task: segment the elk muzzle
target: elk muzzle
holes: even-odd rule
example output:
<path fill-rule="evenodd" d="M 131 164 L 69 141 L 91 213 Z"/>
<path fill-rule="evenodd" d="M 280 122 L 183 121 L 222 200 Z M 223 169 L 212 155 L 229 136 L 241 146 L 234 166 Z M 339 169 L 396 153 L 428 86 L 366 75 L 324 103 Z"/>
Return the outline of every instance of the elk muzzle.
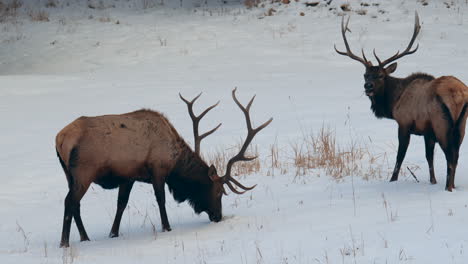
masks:
<path fill-rule="evenodd" d="M 220 222 L 222 219 L 222 215 L 221 213 L 217 214 L 215 214 L 209 213 L 209 217 L 210 221 L 215 222 Z"/>
<path fill-rule="evenodd" d="M 374 93 L 374 87 L 373 83 L 369 82 L 366 82 L 364 85 L 366 95 L 368 96 L 372 96 Z"/>

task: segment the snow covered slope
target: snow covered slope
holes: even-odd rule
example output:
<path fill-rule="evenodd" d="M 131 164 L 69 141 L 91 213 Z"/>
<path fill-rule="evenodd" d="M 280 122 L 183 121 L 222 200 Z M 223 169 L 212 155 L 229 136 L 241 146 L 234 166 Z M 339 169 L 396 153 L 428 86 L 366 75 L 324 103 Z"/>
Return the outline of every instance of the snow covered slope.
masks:
<path fill-rule="evenodd" d="M 462 147 L 456 181 L 458 189 L 452 193 L 444 192 L 445 158 L 438 147 L 435 156 L 437 185 L 430 185 L 422 137 L 413 137 L 403 166 L 405 172 L 396 183 L 387 183 L 388 170 L 393 166 L 398 141 L 395 121 L 375 119 L 369 108 L 370 103 L 363 93 L 363 66 L 334 52 L 333 45 L 343 48 L 340 30 L 342 0 L 307 8 L 302 0 L 288 4 L 270 3 L 250 9 L 235 1 L 183 2 L 182 9 L 178 1 L 67 1 L 55 1 L 57 7 L 45 7 L 49 1 L 25 1 L 15 14 L 8 13 L 0 26 L 0 150 L 0 263 L 468 263 L 468 229 L 468 149 L 466 141 Z M 81 208 L 83 221 L 92 241 L 80 243 L 76 228 L 72 228 L 71 249 L 59 249 L 63 212 L 63 200 L 67 192 L 66 180 L 55 154 L 54 137 L 60 129 L 79 116 L 121 113 L 145 107 L 163 111 L 185 139 L 192 142 L 191 122 L 178 92 L 190 98 L 203 90 L 198 109 L 221 100 L 220 105 L 206 116 L 201 125 L 202 131 L 222 122 L 222 127 L 202 143 L 202 150 L 207 154 L 222 150 L 231 150 L 245 134 L 245 121 L 229 95 L 233 87 L 238 87 L 238 96 L 244 102 L 256 93 L 252 116 L 256 125 L 273 116 L 274 122 L 256 137 L 262 166 L 259 172 L 240 177 L 247 184 L 258 184 L 257 188 L 245 195 L 231 194 L 223 198 L 225 220 L 219 223 L 210 223 L 206 214 L 196 215 L 187 203 L 178 204 L 167 194 L 167 209 L 173 232 L 162 233 L 157 207 L 151 186 L 139 183 L 134 188 L 122 221 L 121 237 L 113 239 L 107 237 L 115 214 L 117 193 L 93 186 L 83 198 Z M 404 76 L 418 70 L 437 75 L 453 75 L 468 83 L 468 22 L 466 1 L 390 1 L 349 1 L 352 10 L 350 42 L 356 53 L 363 46 L 369 57 L 374 47 L 383 58 L 405 47 L 412 33 L 415 9 L 419 13 L 422 25 L 418 52 L 401 60 L 395 76 Z M 336 133 L 337 142 L 343 147 L 358 142 L 377 160 L 364 159 L 362 174 L 345 175 L 337 181 L 320 168 L 298 173 L 294 163 L 294 146 L 323 127 L 328 127 Z M 276 141 L 284 168 L 272 174 L 270 150 Z M 417 184 L 406 169 L 410 165 L 421 182 Z"/>

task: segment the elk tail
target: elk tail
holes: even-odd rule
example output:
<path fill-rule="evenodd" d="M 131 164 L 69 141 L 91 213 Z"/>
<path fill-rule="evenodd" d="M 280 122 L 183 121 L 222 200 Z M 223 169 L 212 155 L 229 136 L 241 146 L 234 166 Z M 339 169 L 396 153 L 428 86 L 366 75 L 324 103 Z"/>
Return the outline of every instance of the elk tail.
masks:
<path fill-rule="evenodd" d="M 465 121 L 466 117 L 465 117 L 468 105 L 467 103 L 465 103 L 459 116 L 454 125 L 453 130 L 453 134 L 455 142 L 456 142 L 459 144 L 461 144 L 461 130 L 465 128 L 460 126 L 463 125 L 461 124 Z"/>
<path fill-rule="evenodd" d="M 466 112 L 468 105 L 468 103 L 465 103 L 459 116 L 458 117 L 457 121 L 455 123 L 455 127 L 459 127 L 463 121 L 465 117 Z"/>
<path fill-rule="evenodd" d="M 71 189 L 74 181 L 70 170 L 72 168 L 68 168 L 64 161 L 60 155 L 60 154 L 56 149 L 57 157 L 58 157 L 63 170 L 66 176 L 68 184 L 69 189 Z M 70 154 L 70 157 L 69 166 L 72 167 L 71 163 L 72 164 L 76 163 L 73 161 L 76 160 L 77 156 L 77 149 L 75 148 L 73 148 Z"/>
<path fill-rule="evenodd" d="M 440 96 L 438 97 L 437 97 L 439 101 L 442 108 L 442 110 L 444 114 L 444 119 L 446 119 L 451 129 L 453 129 L 455 126 L 455 121 L 449 108 L 444 102 L 442 98 Z M 458 122 L 458 119 L 457 120 Z"/>

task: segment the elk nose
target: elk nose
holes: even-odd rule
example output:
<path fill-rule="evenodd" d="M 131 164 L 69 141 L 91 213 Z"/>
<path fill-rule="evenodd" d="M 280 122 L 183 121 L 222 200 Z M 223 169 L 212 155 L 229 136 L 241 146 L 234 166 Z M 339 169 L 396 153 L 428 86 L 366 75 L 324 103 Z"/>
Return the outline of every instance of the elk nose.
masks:
<path fill-rule="evenodd" d="M 209 217 L 210 221 L 215 222 L 220 222 L 222 218 L 222 216 L 220 215 L 209 215 Z"/>
<path fill-rule="evenodd" d="M 373 84 L 371 83 L 366 82 L 364 85 L 365 90 L 368 91 L 373 89 Z"/>

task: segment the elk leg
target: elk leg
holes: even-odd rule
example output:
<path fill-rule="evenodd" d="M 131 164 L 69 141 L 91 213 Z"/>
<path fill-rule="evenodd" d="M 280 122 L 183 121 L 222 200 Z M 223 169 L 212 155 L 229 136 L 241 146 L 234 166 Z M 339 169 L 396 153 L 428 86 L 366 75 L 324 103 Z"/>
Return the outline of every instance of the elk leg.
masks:
<path fill-rule="evenodd" d="M 86 192 L 90 184 L 86 185 L 72 185 L 65 199 L 65 208 L 63 224 L 62 237 L 60 247 L 69 247 L 69 240 L 71 225 L 72 217 L 74 218 L 77 227 L 80 234 L 81 241 L 89 241 L 89 238 L 85 230 L 80 214 L 80 201 L 83 196 Z"/>
<path fill-rule="evenodd" d="M 64 202 L 64 206 L 65 206 L 63 223 L 62 236 L 61 240 L 60 247 L 69 247 L 69 240 L 70 230 L 72 218 L 71 202 L 71 198 L 72 194 L 70 189 L 67 195 Z"/>
<path fill-rule="evenodd" d="M 402 162 L 403 162 L 410 140 L 410 135 L 408 130 L 403 128 L 400 125 L 398 133 L 399 143 L 398 151 L 397 155 L 396 162 L 392 176 L 390 181 L 397 181 Z"/>
<path fill-rule="evenodd" d="M 447 175 L 447 177 L 446 190 L 451 191 L 453 190 L 451 189 L 455 189 L 454 181 L 457 165 L 458 164 L 459 152 L 460 145 L 461 143 L 459 139 L 460 138 L 458 134 L 455 134 L 453 142 L 450 147 L 451 155 L 451 161 L 448 165 L 450 168 L 450 174 Z"/>
<path fill-rule="evenodd" d="M 125 183 L 120 185 L 119 190 L 117 204 L 117 209 L 116 214 L 111 231 L 109 235 L 111 238 L 120 236 L 119 235 L 119 229 L 122 216 L 123 213 L 128 203 L 130 193 L 132 189 L 134 183 L 132 180 L 131 182 Z"/>
<path fill-rule="evenodd" d="M 447 173 L 445 190 L 452 192 L 450 191 L 452 191 L 451 181 L 452 183 L 452 176 L 454 172 L 454 160 L 456 151 L 455 150 L 451 140 L 451 137 L 449 135 L 447 142 L 449 143 L 445 144 L 441 144 L 441 146 L 444 152 L 446 158 L 447 166 Z"/>
<path fill-rule="evenodd" d="M 459 153 L 459 149 L 457 148 L 455 148 L 453 152 L 452 159 L 452 167 L 450 180 L 449 185 L 449 190 L 455 189 L 454 181 L 455 177 L 456 170 L 458 161 Z"/>
<path fill-rule="evenodd" d="M 160 213 L 161 222 L 162 222 L 163 231 L 171 231 L 171 228 L 168 219 L 165 206 L 165 194 L 164 183 L 165 185 L 164 177 L 160 177 L 155 173 L 157 172 L 153 172 L 153 187 L 158 205 Z M 161 175 L 163 174 L 158 174 Z"/>
<path fill-rule="evenodd" d="M 453 161 L 451 150 L 447 150 L 446 156 L 447 164 L 447 173 L 445 190 L 449 191 L 450 192 L 452 191 L 451 184 L 450 186 L 452 174 L 453 168 L 453 164 L 452 159 Z"/>
<path fill-rule="evenodd" d="M 434 152 L 435 142 L 434 138 L 430 135 L 425 135 L 424 137 L 425 141 L 425 145 L 426 157 L 428 163 L 430 175 L 430 181 L 432 184 L 436 184 L 437 183 L 434 172 L 434 167 L 433 162 Z"/>
<path fill-rule="evenodd" d="M 79 232 L 80 236 L 80 241 L 88 241 L 90 240 L 87 234 L 82 221 L 80 211 L 80 202 L 82 198 L 86 192 L 89 186 L 83 186 L 83 185 L 74 192 L 73 201 L 73 207 L 72 205 L 73 214 L 75 221 L 75 223 Z"/>

